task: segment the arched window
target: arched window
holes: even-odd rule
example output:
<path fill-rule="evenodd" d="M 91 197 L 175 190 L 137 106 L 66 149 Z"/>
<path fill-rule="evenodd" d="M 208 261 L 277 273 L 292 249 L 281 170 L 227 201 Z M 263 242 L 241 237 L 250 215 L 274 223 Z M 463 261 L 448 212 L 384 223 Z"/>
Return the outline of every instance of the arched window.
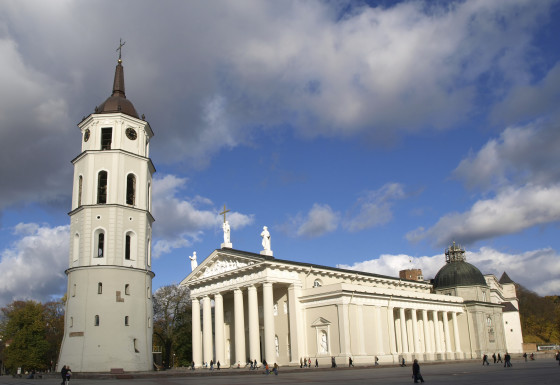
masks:
<path fill-rule="evenodd" d="M 69 321 L 70 325 L 68 326 L 73 327 L 73 317 L 70 317 L 70 323 Z"/>
<path fill-rule="evenodd" d="M 147 246 L 147 251 L 146 249 L 147 257 L 147 266 L 150 267 L 151 267 L 151 241 L 148 237 Z"/>
<path fill-rule="evenodd" d="M 138 249 L 136 235 L 133 231 L 128 231 L 125 235 L 124 254 L 124 258 L 126 261 L 131 260 L 137 260 L 137 247 Z"/>
<path fill-rule="evenodd" d="M 130 286 L 129 284 L 125 284 L 125 295 L 130 295 Z"/>
<path fill-rule="evenodd" d="M 79 176 L 78 185 L 78 206 L 79 208 L 82 204 L 82 199 L 83 183 L 83 179 L 82 175 Z"/>
<path fill-rule="evenodd" d="M 131 242 L 131 238 L 130 234 L 127 234 L 125 238 L 125 260 L 130 260 Z"/>
<path fill-rule="evenodd" d="M 102 294 L 102 284 L 100 281 L 98 284 L 98 294 Z"/>
<path fill-rule="evenodd" d="M 104 236 L 105 235 L 104 232 L 100 231 L 97 236 L 97 258 L 103 258 L 104 256 L 104 245 L 105 241 Z"/>
<path fill-rule="evenodd" d="M 105 204 L 107 201 L 107 182 L 108 178 L 107 171 L 100 171 L 98 174 L 98 184 L 97 203 L 100 204 Z"/>
<path fill-rule="evenodd" d="M 125 326 L 129 326 L 129 316 L 125 316 Z"/>
<path fill-rule="evenodd" d="M 151 194 L 151 183 L 148 183 L 147 190 L 147 198 L 146 205 L 148 209 L 148 211 L 151 211 L 151 202 L 150 198 Z"/>
<path fill-rule="evenodd" d="M 72 252 L 73 256 L 73 262 L 78 261 L 79 257 L 80 235 L 77 233 L 74 235 L 73 248 Z"/>
<path fill-rule="evenodd" d="M 100 322 L 100 320 L 99 315 L 95 315 L 94 320 L 94 326 L 99 326 Z"/>
<path fill-rule="evenodd" d="M 126 198 L 126 204 L 133 205 L 135 205 L 135 196 L 136 182 L 136 178 L 134 174 L 128 174 L 127 177 Z"/>

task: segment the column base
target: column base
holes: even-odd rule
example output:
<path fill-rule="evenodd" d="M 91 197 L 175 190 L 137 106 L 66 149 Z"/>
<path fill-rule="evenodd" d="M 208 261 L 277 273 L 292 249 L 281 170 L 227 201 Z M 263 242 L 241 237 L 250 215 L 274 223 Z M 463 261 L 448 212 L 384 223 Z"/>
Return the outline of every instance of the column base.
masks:
<path fill-rule="evenodd" d="M 263 250 L 259 253 L 262 255 L 269 256 L 273 256 L 273 251 L 271 250 Z"/>
<path fill-rule="evenodd" d="M 454 355 L 456 360 L 460 360 L 465 358 L 465 354 L 462 352 L 455 352 Z"/>
<path fill-rule="evenodd" d="M 456 359 L 455 358 L 455 354 L 452 352 L 446 352 L 445 355 L 445 359 L 450 360 Z"/>
<path fill-rule="evenodd" d="M 424 360 L 427 361 L 432 361 L 436 360 L 436 358 L 434 353 L 425 353 L 424 356 Z"/>
<path fill-rule="evenodd" d="M 221 248 L 233 248 L 233 247 L 232 243 L 222 243 L 221 246 Z"/>

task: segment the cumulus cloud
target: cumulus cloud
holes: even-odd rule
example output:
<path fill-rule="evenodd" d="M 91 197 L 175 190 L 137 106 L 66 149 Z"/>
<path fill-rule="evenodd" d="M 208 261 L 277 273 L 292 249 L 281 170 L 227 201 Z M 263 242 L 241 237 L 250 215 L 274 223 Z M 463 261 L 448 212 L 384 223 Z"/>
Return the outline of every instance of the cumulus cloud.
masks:
<path fill-rule="evenodd" d="M 404 186 L 399 183 L 388 183 L 377 190 L 365 192 L 358 200 L 354 206 L 347 213 L 342 227 L 351 232 L 360 231 L 369 228 L 387 223 L 392 219 L 392 206 L 395 200 L 401 199 L 405 197 Z"/>
<path fill-rule="evenodd" d="M 479 151 L 470 155 L 459 163 L 452 176 L 462 181 L 469 188 L 477 188 L 483 190 L 498 190 L 502 187 L 514 184 L 523 184 L 528 183 L 544 185 L 560 181 L 560 169 L 558 165 L 560 161 L 560 116 L 555 116 L 548 119 L 538 120 L 524 126 L 515 126 L 506 128 L 498 138 L 489 140 Z"/>
<path fill-rule="evenodd" d="M 534 226 L 560 221 L 560 184 L 549 187 L 527 185 L 518 189 L 513 187 L 501 191 L 495 198 L 477 201 L 470 210 L 462 213 L 450 213 L 440 218 L 436 224 L 427 229 L 419 228 L 406 234 L 406 238 L 411 241 L 417 241 L 428 238 L 438 246 L 444 246 L 455 240 L 465 244 L 470 244 L 477 241 L 507 234 L 515 233 Z"/>
<path fill-rule="evenodd" d="M 43 302 L 62 297 L 66 289 L 66 276 L 63 271 L 68 268 L 69 254 L 69 226 L 50 227 L 34 223 L 20 223 L 14 229 L 14 234 L 19 237 L 12 245 L 0 251 L 0 308 L 14 300 L 26 300 L 31 299 Z"/>
<path fill-rule="evenodd" d="M 338 227 L 339 214 L 333 211 L 329 205 L 322 205 L 315 203 L 304 219 L 297 229 L 297 235 L 300 236 L 311 238 L 317 237 L 333 231 Z"/>
<path fill-rule="evenodd" d="M 151 143 L 152 156 L 162 163 L 189 160 L 188 164 L 205 166 L 219 150 L 249 143 L 262 131 L 288 127 L 301 137 L 327 136 L 331 137 L 366 136 L 382 144 L 385 139 L 420 130 L 449 128 L 462 121 L 477 104 L 480 78 L 499 79 L 492 89 L 499 90 L 499 95 L 483 94 L 492 101 L 505 99 L 519 79 L 529 78 L 533 32 L 545 22 L 552 3 L 545 1 L 470 1 L 452 3 L 404 2 L 382 7 L 317 1 L 269 2 L 252 1 L 236 2 L 178 1 L 171 7 L 161 7 L 148 2 L 71 2 L 3 2 L 0 6 L 0 39 L 2 95 L 0 105 L 0 127 L 2 138 L 0 156 L 0 177 L 5 183 L 0 195 L 0 209 L 19 202 L 69 199 L 72 171 L 68 161 L 77 154 L 80 137 L 73 125 L 109 95 L 115 59 L 109 48 L 125 30 L 127 44 L 124 55 L 127 96 L 141 113 L 145 113 L 158 137 Z M 551 73 L 542 90 L 553 90 L 556 71 Z M 14 173 L 8 165 L 16 162 L 22 172 Z M 150 17 L 149 25 L 135 22 Z"/>
<path fill-rule="evenodd" d="M 222 219 L 219 214 L 219 208 L 214 207 L 212 201 L 206 197 L 196 196 L 191 198 L 182 196 L 181 192 L 186 187 L 188 180 L 174 175 L 166 175 L 154 179 L 153 194 L 153 214 L 157 221 L 153 226 L 154 236 L 154 245 L 153 254 L 155 258 L 170 252 L 174 249 L 187 247 L 199 240 L 203 232 L 211 228 L 219 228 Z M 253 222 L 253 216 L 234 212 L 230 212 L 228 218 L 231 228 L 243 228 Z"/>
<path fill-rule="evenodd" d="M 483 247 L 476 251 L 467 251 L 466 256 L 467 261 L 475 266 L 484 274 L 493 274 L 499 279 L 505 270 L 512 280 L 541 295 L 558 295 L 560 291 L 560 256 L 557 251 L 549 248 L 534 250 L 516 254 L 506 253 L 487 247 Z M 421 269 L 425 279 L 432 279 L 446 262 L 443 254 L 428 256 L 417 257 L 405 255 L 397 255 L 383 254 L 379 258 L 358 262 L 352 265 L 341 264 L 336 267 L 397 277 L 400 270 L 414 268 Z M 532 269 L 526 269 L 530 263 Z"/>

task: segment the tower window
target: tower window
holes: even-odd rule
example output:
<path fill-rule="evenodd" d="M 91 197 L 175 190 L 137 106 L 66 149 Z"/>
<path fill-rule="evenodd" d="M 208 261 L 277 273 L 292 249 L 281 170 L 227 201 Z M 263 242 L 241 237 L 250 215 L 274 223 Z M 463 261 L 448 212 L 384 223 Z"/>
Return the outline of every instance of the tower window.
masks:
<path fill-rule="evenodd" d="M 102 128 L 101 143 L 101 150 L 109 150 L 111 149 L 112 139 L 112 128 Z"/>
<path fill-rule="evenodd" d="M 79 208 L 82 204 L 82 196 L 83 180 L 83 176 L 81 175 L 79 176 L 78 185 L 78 206 Z"/>
<path fill-rule="evenodd" d="M 131 242 L 131 237 L 128 233 L 125 238 L 125 260 L 130 260 Z"/>
<path fill-rule="evenodd" d="M 132 174 L 128 174 L 127 177 L 126 199 L 126 204 L 133 205 L 135 204 L 135 191 L 136 179 L 134 175 Z"/>
<path fill-rule="evenodd" d="M 100 171 L 98 175 L 98 186 L 97 203 L 100 204 L 105 204 L 107 201 L 107 181 L 108 177 L 106 171 Z"/>
<path fill-rule="evenodd" d="M 125 284 L 125 295 L 130 295 L 130 286 L 129 284 Z"/>
<path fill-rule="evenodd" d="M 135 353 L 139 353 L 140 352 L 137 347 L 137 340 L 135 337 L 133 340 L 133 345 L 135 352 Z"/>
<path fill-rule="evenodd" d="M 129 326 L 129 316 L 125 316 L 125 326 Z"/>
<path fill-rule="evenodd" d="M 99 258 L 103 258 L 104 256 L 104 234 L 105 233 L 101 232 L 98 234 L 97 245 L 97 257 Z"/>
<path fill-rule="evenodd" d="M 99 326 L 100 322 L 99 315 L 95 315 L 94 320 L 94 326 Z"/>
<path fill-rule="evenodd" d="M 102 294 L 102 284 L 100 281 L 98 284 L 98 294 Z"/>

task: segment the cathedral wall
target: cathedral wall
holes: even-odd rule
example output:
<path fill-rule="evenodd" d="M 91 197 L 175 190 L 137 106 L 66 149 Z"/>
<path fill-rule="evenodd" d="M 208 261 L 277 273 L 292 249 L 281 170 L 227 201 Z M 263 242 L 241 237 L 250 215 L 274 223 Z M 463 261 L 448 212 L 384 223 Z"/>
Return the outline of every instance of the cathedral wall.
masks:
<path fill-rule="evenodd" d="M 504 325 L 504 330 L 506 346 L 507 350 L 511 353 L 523 353 L 523 342 L 521 326 L 519 312 L 512 311 L 502 313 Z"/>

